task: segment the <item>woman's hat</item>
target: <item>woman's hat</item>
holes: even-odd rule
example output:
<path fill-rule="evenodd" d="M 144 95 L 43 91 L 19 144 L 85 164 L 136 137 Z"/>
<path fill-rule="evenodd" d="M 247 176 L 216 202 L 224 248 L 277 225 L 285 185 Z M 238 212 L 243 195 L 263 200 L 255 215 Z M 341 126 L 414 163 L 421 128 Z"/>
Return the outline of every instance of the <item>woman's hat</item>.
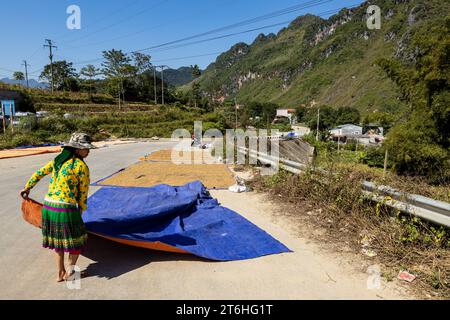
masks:
<path fill-rule="evenodd" d="M 66 143 L 62 145 L 65 147 L 72 147 L 78 149 L 95 149 L 98 147 L 96 147 L 92 144 L 91 143 L 91 137 L 88 135 L 84 133 L 73 133 L 71 137 L 69 143 Z"/>

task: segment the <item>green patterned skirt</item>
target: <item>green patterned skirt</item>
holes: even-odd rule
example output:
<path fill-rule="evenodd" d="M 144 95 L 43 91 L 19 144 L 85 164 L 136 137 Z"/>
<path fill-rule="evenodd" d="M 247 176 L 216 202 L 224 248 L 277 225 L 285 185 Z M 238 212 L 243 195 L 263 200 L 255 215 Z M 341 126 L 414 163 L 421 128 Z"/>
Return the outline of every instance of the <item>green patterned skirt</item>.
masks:
<path fill-rule="evenodd" d="M 75 205 L 65 204 L 58 204 L 46 201 L 45 201 L 42 210 L 42 231 L 43 247 L 55 250 L 57 252 L 67 252 L 73 254 L 80 254 L 87 242 L 87 232 L 79 209 Z"/>

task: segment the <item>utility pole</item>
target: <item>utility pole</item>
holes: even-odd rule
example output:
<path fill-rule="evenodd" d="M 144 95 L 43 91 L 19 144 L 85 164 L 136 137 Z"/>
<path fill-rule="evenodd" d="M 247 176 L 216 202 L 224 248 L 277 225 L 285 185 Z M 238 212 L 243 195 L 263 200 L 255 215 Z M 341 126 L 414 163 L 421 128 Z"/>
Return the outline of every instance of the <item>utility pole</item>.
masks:
<path fill-rule="evenodd" d="M 169 66 L 164 65 L 160 66 L 161 68 L 161 74 L 162 90 L 162 104 L 164 107 L 165 102 L 164 101 L 164 68 Z"/>
<path fill-rule="evenodd" d="M 156 66 L 153 66 L 154 82 L 154 100 L 156 106 L 157 104 L 157 91 L 156 74 Z"/>
<path fill-rule="evenodd" d="M 118 95 L 119 101 L 118 99 L 119 107 L 119 112 L 121 109 L 121 91 L 120 82 L 118 85 Z"/>
<path fill-rule="evenodd" d="M 164 66 L 161 66 L 161 76 L 162 92 L 162 104 L 164 107 Z"/>
<path fill-rule="evenodd" d="M 44 48 L 47 47 L 49 48 L 50 68 L 51 72 L 51 91 L 53 95 L 54 89 L 54 83 L 53 64 L 53 48 L 57 48 L 58 47 L 54 46 L 52 40 L 48 39 L 45 40 L 47 44 L 44 45 Z"/>
<path fill-rule="evenodd" d="M 2 117 L 3 127 L 3 133 L 6 134 L 6 125 L 5 112 L 5 108 L 3 104 L 3 103 L 0 102 L 1 106 Z"/>
<path fill-rule="evenodd" d="M 28 67 L 31 65 L 28 65 L 26 60 L 22 61 L 24 62 L 23 64 L 25 68 L 26 81 L 27 85 L 27 89 L 29 89 L 28 71 Z"/>
<path fill-rule="evenodd" d="M 384 163 L 383 178 L 383 180 L 386 176 L 387 171 L 388 157 L 388 149 L 386 146 L 385 154 Z"/>
<path fill-rule="evenodd" d="M 320 115 L 320 108 L 318 108 L 317 123 L 316 141 L 319 141 L 319 131 Z"/>
<path fill-rule="evenodd" d="M 10 120 L 11 132 L 14 133 L 14 123 L 13 108 L 12 104 L 10 104 Z"/>

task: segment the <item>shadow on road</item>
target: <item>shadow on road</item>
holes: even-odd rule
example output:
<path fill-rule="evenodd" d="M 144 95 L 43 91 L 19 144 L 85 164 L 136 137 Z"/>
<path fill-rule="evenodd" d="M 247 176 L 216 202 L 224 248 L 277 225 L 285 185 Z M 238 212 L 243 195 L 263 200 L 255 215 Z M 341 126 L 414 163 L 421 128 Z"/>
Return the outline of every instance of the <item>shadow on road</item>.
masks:
<path fill-rule="evenodd" d="M 95 276 L 97 277 L 109 279 L 115 278 L 144 266 L 152 262 L 179 261 L 187 261 L 210 262 L 208 260 L 192 255 L 162 252 L 141 248 L 134 247 L 121 244 L 90 234 L 86 250 L 82 255 L 87 258 L 94 261 L 86 269 L 86 278 Z"/>

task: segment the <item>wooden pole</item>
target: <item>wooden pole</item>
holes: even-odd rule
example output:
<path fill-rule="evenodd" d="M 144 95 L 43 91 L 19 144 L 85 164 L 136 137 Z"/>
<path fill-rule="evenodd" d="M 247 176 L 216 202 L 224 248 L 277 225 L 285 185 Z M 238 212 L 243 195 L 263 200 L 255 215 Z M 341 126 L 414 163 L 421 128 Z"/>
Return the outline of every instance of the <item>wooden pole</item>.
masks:
<path fill-rule="evenodd" d="M 119 111 L 121 111 L 121 91 L 120 82 L 118 85 L 118 89 L 119 101 L 118 99 L 119 105 Z"/>
<path fill-rule="evenodd" d="M 387 170 L 388 154 L 388 148 L 386 148 L 385 152 L 384 167 L 383 176 L 383 180 L 386 176 Z"/>
<path fill-rule="evenodd" d="M 2 119 L 3 125 L 3 133 L 6 134 L 6 125 L 5 112 L 5 108 L 2 102 L 1 104 Z"/>
<path fill-rule="evenodd" d="M 153 69 L 154 77 L 154 102 L 156 106 L 157 104 L 157 90 L 156 75 L 156 68 L 154 65 Z"/>
<path fill-rule="evenodd" d="M 161 103 L 164 107 L 164 78 L 163 71 L 164 73 L 164 68 L 165 67 L 161 66 L 161 95 L 162 95 L 161 99 Z"/>
<path fill-rule="evenodd" d="M 320 108 L 318 108 L 317 121 L 317 127 L 316 131 L 317 129 L 316 136 L 316 141 L 319 141 L 319 132 L 320 116 Z"/>
<path fill-rule="evenodd" d="M 14 126 L 13 121 L 14 123 L 13 110 L 13 106 L 11 102 L 10 107 L 10 118 L 11 132 L 14 133 Z"/>
<path fill-rule="evenodd" d="M 234 98 L 235 106 L 235 130 L 237 130 L 238 122 L 237 106 L 237 102 L 236 98 Z"/>

